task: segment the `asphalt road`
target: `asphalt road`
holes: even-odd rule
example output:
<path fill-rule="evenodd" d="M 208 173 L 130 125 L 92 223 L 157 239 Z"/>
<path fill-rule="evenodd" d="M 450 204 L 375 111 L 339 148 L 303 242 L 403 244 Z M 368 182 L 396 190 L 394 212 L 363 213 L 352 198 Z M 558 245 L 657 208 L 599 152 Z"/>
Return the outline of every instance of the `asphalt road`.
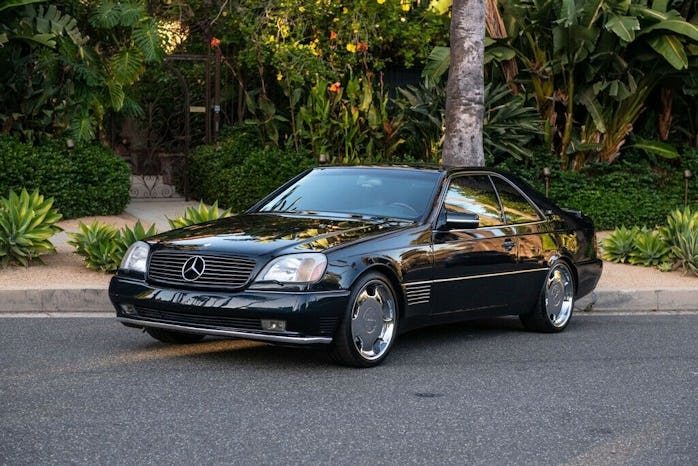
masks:
<path fill-rule="evenodd" d="M 428 329 L 401 336 L 384 366 L 366 370 L 335 367 L 322 351 L 282 348 L 238 340 L 208 340 L 196 345 L 169 347 L 107 318 L 0 318 L 0 465 L 59 464 L 449 464 L 698 465 L 698 314 L 671 315 L 577 316 L 564 334 L 544 335 L 524 332 L 514 318 Z"/>

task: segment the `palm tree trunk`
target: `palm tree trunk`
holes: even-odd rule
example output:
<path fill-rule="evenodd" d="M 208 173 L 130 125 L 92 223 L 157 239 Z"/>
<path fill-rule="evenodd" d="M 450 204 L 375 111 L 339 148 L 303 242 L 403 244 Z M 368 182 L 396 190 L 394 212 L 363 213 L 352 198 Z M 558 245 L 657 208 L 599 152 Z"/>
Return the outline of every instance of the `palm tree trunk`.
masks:
<path fill-rule="evenodd" d="M 443 149 L 443 164 L 449 166 L 484 166 L 484 156 L 482 140 L 484 105 L 484 71 L 485 7 L 484 0 L 453 0 L 452 15 L 450 30 L 451 43 L 450 52 L 450 67 L 447 87 L 445 137 Z"/>

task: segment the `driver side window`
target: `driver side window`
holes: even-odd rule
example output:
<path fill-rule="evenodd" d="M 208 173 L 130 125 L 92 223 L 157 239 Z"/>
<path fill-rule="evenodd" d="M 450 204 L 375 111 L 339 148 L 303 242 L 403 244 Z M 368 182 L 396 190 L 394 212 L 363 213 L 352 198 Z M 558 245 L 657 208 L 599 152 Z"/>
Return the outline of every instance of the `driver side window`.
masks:
<path fill-rule="evenodd" d="M 446 212 L 477 215 L 480 227 L 496 226 L 504 224 L 499 201 L 489 177 L 485 175 L 465 175 L 452 179 L 445 200 L 444 207 Z"/>

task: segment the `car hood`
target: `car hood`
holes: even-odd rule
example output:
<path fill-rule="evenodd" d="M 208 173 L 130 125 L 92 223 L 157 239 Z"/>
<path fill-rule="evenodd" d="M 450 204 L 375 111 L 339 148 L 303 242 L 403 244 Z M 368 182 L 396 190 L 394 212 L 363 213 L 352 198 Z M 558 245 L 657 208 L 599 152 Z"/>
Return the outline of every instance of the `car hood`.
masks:
<path fill-rule="evenodd" d="M 150 238 L 150 243 L 156 243 L 156 248 L 163 248 L 218 253 L 231 253 L 257 256 L 281 253 L 304 252 L 319 252 L 338 247 L 376 235 L 413 225 L 411 222 L 384 219 L 378 220 L 331 218 L 282 214 L 241 214 L 240 215 L 170 231 Z"/>

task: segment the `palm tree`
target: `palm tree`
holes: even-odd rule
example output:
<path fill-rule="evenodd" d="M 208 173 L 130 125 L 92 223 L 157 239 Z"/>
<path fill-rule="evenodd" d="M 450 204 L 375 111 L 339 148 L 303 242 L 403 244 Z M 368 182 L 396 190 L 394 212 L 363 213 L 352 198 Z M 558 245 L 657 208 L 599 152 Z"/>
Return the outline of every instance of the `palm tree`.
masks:
<path fill-rule="evenodd" d="M 445 134 L 442 164 L 449 166 L 484 166 L 484 159 L 482 137 L 484 106 L 484 74 L 483 70 L 485 41 L 485 0 L 453 0 L 450 33 L 450 65 L 447 89 Z"/>

